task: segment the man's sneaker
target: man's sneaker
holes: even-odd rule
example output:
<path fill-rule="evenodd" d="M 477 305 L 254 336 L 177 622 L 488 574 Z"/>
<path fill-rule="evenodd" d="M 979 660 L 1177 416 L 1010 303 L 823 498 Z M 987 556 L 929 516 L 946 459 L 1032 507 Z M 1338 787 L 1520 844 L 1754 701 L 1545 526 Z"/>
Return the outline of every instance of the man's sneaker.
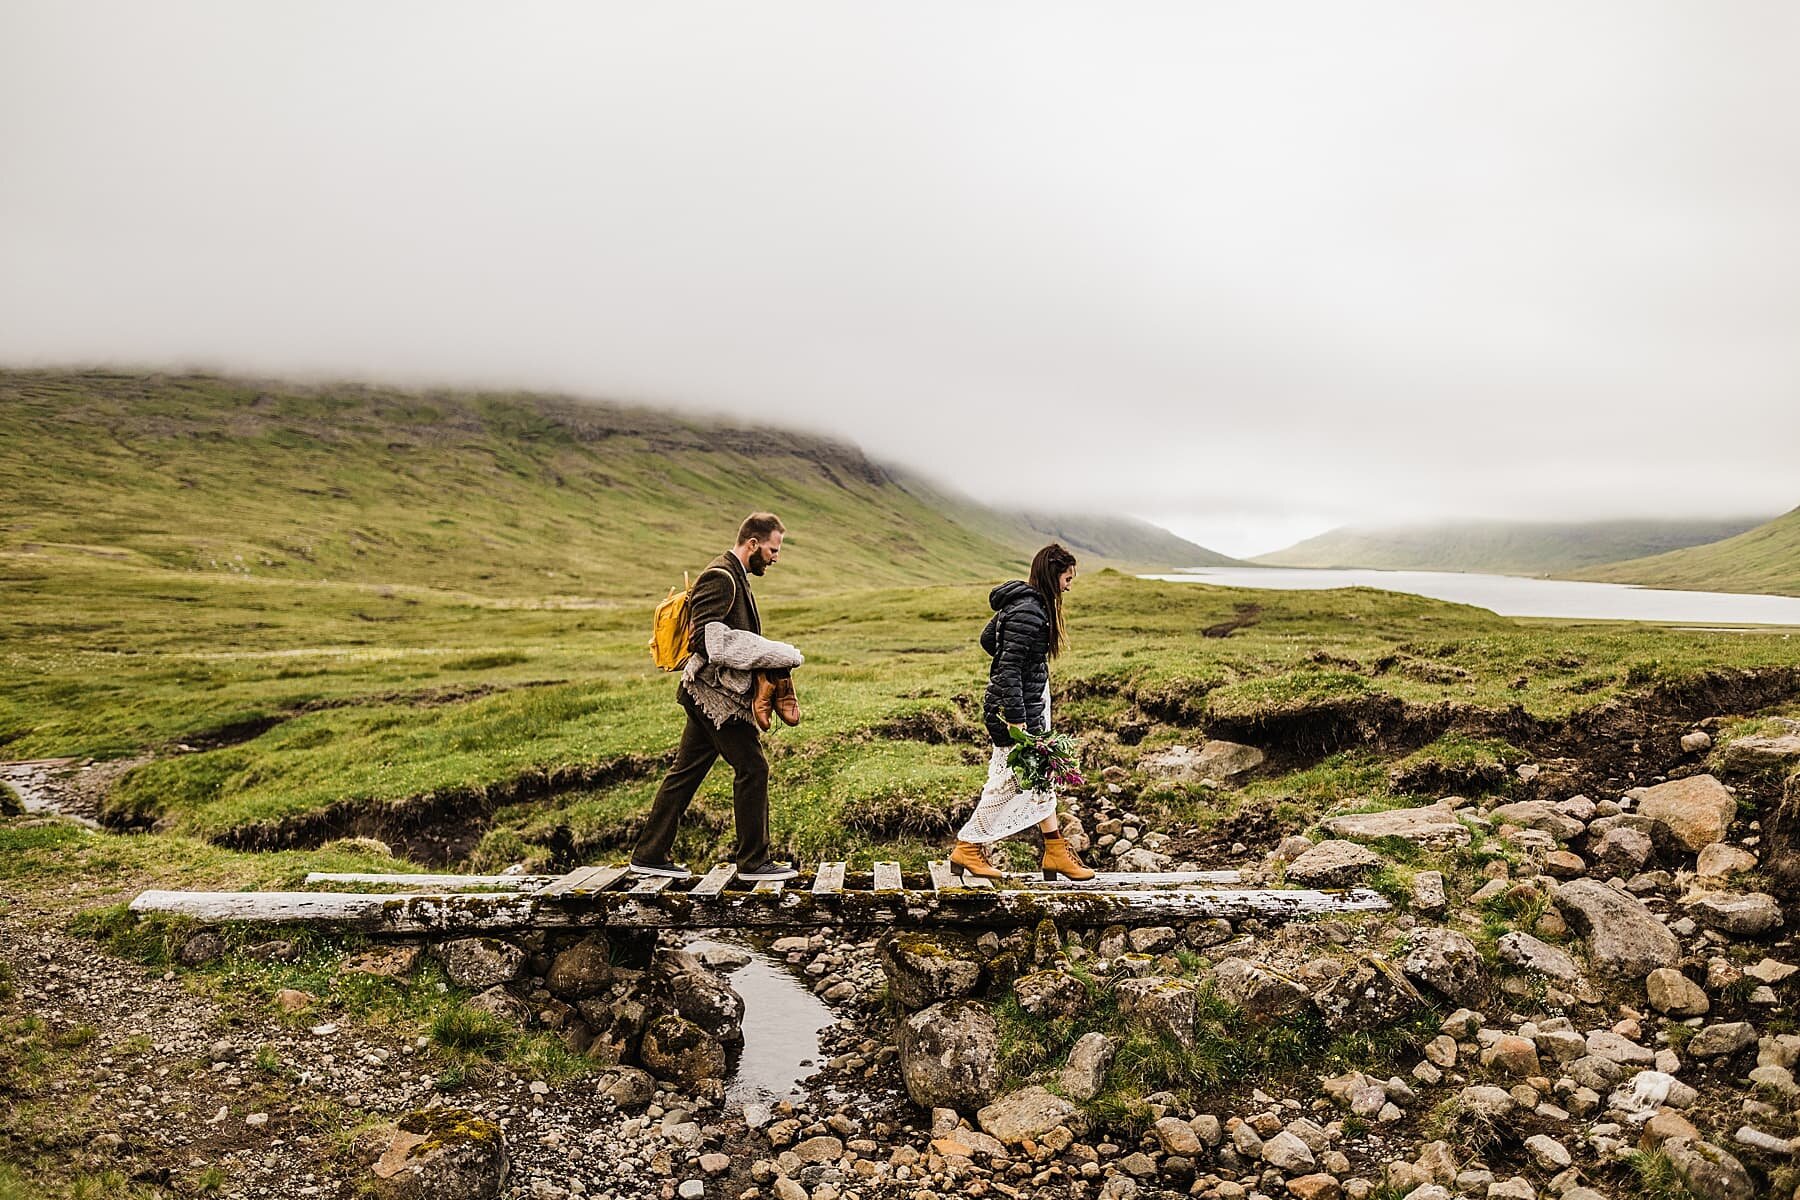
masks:
<path fill-rule="evenodd" d="M 675 879 L 688 879 L 692 873 L 685 867 L 669 861 L 654 863 L 643 863 L 633 860 L 630 864 L 631 872 L 638 875 L 665 877 Z"/>
<path fill-rule="evenodd" d="M 800 873 L 792 867 L 782 863 L 766 862 L 757 867 L 740 869 L 737 874 L 738 879 L 751 882 L 776 881 L 783 881 L 795 878 Z"/>

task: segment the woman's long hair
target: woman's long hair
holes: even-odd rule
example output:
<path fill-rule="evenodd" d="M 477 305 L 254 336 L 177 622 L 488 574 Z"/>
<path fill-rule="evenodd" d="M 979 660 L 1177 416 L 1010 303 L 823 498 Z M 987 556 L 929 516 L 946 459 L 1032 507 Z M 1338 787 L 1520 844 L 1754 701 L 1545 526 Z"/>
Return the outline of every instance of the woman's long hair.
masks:
<path fill-rule="evenodd" d="M 1062 608 L 1063 593 L 1060 584 L 1060 576 L 1078 562 L 1071 552 L 1058 543 L 1052 543 L 1038 551 L 1031 564 L 1028 582 L 1041 598 L 1050 617 L 1051 631 L 1049 655 L 1055 658 L 1065 647 L 1067 641 Z"/>

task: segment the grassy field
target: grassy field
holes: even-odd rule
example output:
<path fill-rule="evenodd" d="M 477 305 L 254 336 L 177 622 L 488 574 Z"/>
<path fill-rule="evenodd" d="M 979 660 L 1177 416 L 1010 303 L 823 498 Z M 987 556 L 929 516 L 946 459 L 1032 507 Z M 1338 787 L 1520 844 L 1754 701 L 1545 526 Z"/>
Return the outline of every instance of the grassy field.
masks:
<path fill-rule="evenodd" d="M 1750 530 L 1718 542 L 1596 568 L 1579 573 L 1581 578 L 1668 588 L 1800 595 L 1800 508 Z"/>
<path fill-rule="evenodd" d="M 371 585 L 280 582 L 59 556 L 0 555 L 9 603 L 0 615 L 0 650 L 10 685 L 0 695 L 0 754 L 7 758 L 157 756 L 125 776 L 108 799 L 109 816 L 212 840 L 330 810 L 389 805 L 466 789 L 493 789 L 501 804 L 480 858 L 529 857 L 561 828 L 579 844 L 605 848 L 645 805 L 680 723 L 672 679 L 653 669 L 643 645 L 649 614 L 643 606 L 574 607 Z M 1129 756 L 1110 731 L 1133 712 L 1162 714 L 1148 744 L 1196 736 L 1182 727 L 1262 718 L 1385 696 L 1420 706 L 1447 701 L 1556 718 L 1620 694 L 1723 667 L 1791 665 L 1793 644 L 1780 633 L 1693 633 L 1604 623 L 1535 625 L 1429 599 L 1371 591 L 1255 593 L 1102 574 L 1082 578 L 1069 602 L 1073 647 L 1056 665 L 1059 722 L 1091 737 L 1095 757 Z M 978 790 L 985 742 L 975 722 L 986 662 L 973 642 L 987 614 L 983 584 L 884 590 L 769 601 L 764 618 L 771 633 L 797 642 L 810 657 L 800 676 L 807 722 L 772 736 L 777 838 L 797 854 L 924 852 L 904 831 L 929 829 Z M 729 840 L 727 772 L 708 783 L 685 852 L 704 858 Z M 509 786 L 617 766 L 609 786 L 542 786 L 507 804 Z M 1257 604 L 1256 622 L 1221 640 L 1195 634 Z"/>

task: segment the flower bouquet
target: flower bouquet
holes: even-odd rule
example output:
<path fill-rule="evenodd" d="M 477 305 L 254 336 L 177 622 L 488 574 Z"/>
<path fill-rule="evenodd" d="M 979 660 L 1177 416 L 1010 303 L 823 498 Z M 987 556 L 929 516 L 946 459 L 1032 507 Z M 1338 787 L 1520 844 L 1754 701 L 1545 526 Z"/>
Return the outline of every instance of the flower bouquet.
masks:
<path fill-rule="evenodd" d="M 1031 734 L 1014 725 L 1009 731 L 1014 744 L 1006 759 L 1022 789 L 1029 791 L 1052 790 L 1056 787 L 1081 786 L 1085 781 L 1080 771 L 1079 748 L 1074 738 L 1066 733 Z"/>

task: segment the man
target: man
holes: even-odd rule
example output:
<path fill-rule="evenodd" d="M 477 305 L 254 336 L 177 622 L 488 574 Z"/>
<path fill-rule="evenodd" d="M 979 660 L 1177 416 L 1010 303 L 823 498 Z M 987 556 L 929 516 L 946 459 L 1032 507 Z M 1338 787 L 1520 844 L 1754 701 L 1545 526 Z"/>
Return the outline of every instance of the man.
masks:
<path fill-rule="evenodd" d="M 778 561 L 785 529 L 774 513 L 752 513 L 741 525 L 735 547 L 712 561 L 691 586 L 687 606 L 689 655 L 677 696 L 688 717 L 674 762 L 661 785 L 632 855 L 631 868 L 637 874 L 686 878 L 691 872 L 671 859 L 680 820 L 714 763 L 722 756 L 734 771 L 733 794 L 738 878 L 749 881 L 786 880 L 798 873 L 786 864 L 771 862 L 768 823 L 768 768 L 759 733 L 770 726 L 772 712 L 791 726 L 801 719 L 790 671 L 804 660 L 792 646 L 762 638 L 760 620 L 750 583 Z"/>

